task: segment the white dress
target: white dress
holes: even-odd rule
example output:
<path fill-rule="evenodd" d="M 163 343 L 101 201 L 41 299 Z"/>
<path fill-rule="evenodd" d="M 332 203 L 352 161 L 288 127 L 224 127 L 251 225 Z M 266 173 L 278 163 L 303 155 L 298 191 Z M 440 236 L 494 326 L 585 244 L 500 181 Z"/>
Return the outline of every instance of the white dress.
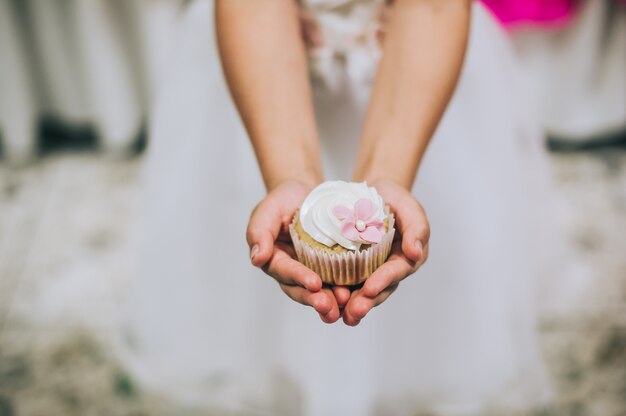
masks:
<path fill-rule="evenodd" d="M 432 225 L 431 256 L 426 266 L 404 282 L 389 300 L 366 317 L 357 328 L 322 323 L 312 309 L 295 304 L 280 291 L 274 281 L 249 264 L 245 230 L 250 211 L 265 193 L 252 150 L 225 86 L 214 43 L 211 1 L 196 0 L 189 6 L 183 18 L 172 67 L 153 113 L 146 174 L 145 222 L 141 272 L 131 295 L 128 362 L 136 376 L 147 386 L 214 409 L 219 414 L 308 415 L 413 415 L 421 408 L 444 415 L 478 415 L 486 409 L 521 408 L 545 401 L 550 392 L 539 353 L 534 325 L 533 282 L 536 244 L 531 239 L 534 201 L 539 199 L 546 158 L 540 150 L 540 130 L 527 115 L 522 91 L 516 91 L 516 62 L 506 36 L 481 7 L 476 5 L 468 57 L 459 87 L 426 155 L 413 191 L 427 209 Z M 347 70 L 332 89 L 316 84 L 315 97 L 327 179 L 350 179 L 367 93 L 367 79 Z"/>
<path fill-rule="evenodd" d="M 537 116 L 542 122 L 550 135 L 561 140 L 567 140 L 573 144 L 613 135 L 626 130 L 626 6 L 607 1 L 580 2 L 580 9 L 571 23 L 561 30 L 530 30 L 517 32 L 514 40 L 536 101 Z"/>

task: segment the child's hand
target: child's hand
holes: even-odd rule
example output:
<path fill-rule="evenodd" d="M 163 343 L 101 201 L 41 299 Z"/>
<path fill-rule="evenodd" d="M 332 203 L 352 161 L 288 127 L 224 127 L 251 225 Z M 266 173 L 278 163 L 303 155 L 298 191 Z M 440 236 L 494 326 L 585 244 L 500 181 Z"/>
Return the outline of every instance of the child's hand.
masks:
<path fill-rule="evenodd" d="M 425 262 L 428 256 L 428 244 L 430 233 L 429 223 L 422 207 L 408 190 L 391 181 L 379 181 L 369 184 L 376 188 L 395 216 L 396 224 L 396 237 L 388 260 L 376 270 L 365 282 L 363 286 L 352 293 L 343 313 L 343 320 L 347 325 L 356 326 L 367 314 L 373 307 L 377 306 L 386 300 L 398 286 L 400 281 L 412 274 Z"/>
<path fill-rule="evenodd" d="M 336 322 L 340 317 L 340 312 L 339 308 L 344 306 L 349 296 L 349 291 L 345 288 L 332 289 L 323 287 L 321 279 L 316 273 L 297 261 L 294 249 L 289 236 L 288 228 L 296 211 L 311 190 L 309 186 L 296 181 L 287 181 L 274 188 L 257 206 L 252 212 L 247 229 L 247 240 L 250 247 L 251 262 L 276 280 L 283 291 L 293 300 L 304 305 L 313 307 L 319 314 L 323 322 L 330 323 Z"/>

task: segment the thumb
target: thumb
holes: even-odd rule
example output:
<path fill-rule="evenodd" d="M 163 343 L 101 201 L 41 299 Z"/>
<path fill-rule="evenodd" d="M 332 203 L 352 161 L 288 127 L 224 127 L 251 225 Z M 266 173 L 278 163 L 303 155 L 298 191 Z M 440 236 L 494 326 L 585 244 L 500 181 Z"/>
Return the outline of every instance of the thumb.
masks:
<path fill-rule="evenodd" d="M 280 231 L 282 222 L 279 210 L 272 205 L 268 200 L 263 200 L 252 212 L 248 225 L 246 235 L 247 240 L 250 250 L 250 255 L 251 263 L 257 267 L 261 267 L 267 263 L 272 255 L 274 247 L 274 243 Z"/>
<path fill-rule="evenodd" d="M 405 256 L 415 262 L 421 261 L 424 257 L 424 248 L 428 243 L 430 232 L 429 224 L 425 213 L 422 207 L 413 199 L 410 203 L 400 204 L 396 208 L 396 217 L 398 229 L 402 235 L 402 251 Z"/>

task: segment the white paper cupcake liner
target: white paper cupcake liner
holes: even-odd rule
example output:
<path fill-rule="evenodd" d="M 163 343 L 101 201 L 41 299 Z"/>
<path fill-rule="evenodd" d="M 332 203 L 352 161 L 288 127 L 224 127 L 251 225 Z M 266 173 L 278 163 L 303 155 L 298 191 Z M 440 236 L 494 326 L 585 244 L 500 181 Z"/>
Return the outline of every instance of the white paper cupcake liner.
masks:
<path fill-rule="evenodd" d="M 389 214 L 387 231 L 378 244 L 371 245 L 368 249 L 361 251 L 351 251 L 339 253 L 331 253 L 321 250 L 315 249 L 300 239 L 295 229 L 295 216 L 289 228 L 292 241 L 299 261 L 319 275 L 324 283 L 335 285 L 343 285 L 347 286 L 359 284 L 364 281 L 380 266 L 385 262 L 390 253 L 395 231 L 394 225 L 395 221 L 393 214 Z"/>

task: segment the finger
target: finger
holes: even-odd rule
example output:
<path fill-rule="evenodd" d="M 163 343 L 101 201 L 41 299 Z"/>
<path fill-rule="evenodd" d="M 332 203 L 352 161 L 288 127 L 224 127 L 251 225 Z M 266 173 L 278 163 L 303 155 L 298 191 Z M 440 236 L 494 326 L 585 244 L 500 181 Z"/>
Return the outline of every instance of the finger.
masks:
<path fill-rule="evenodd" d="M 328 323 L 333 323 L 337 321 L 341 316 L 340 309 L 332 290 L 330 289 L 323 289 L 321 293 L 326 294 L 331 301 L 332 306 L 330 311 L 325 314 L 320 313 L 320 317 L 323 322 Z"/>
<path fill-rule="evenodd" d="M 272 255 L 275 241 L 280 231 L 282 224 L 282 219 L 279 210 L 274 208 L 270 201 L 264 200 L 253 210 L 248 225 L 246 235 L 250 250 L 250 256 L 252 264 L 257 267 L 261 267 L 269 261 Z"/>
<path fill-rule="evenodd" d="M 358 303 L 359 294 L 362 289 L 358 289 L 351 293 L 351 297 L 343 311 L 342 317 L 345 324 L 349 326 L 357 326 L 361 320 L 355 317 L 352 313 L 352 303 L 354 302 Z"/>
<path fill-rule="evenodd" d="M 332 295 L 325 291 L 314 293 L 309 291 L 304 288 L 297 286 L 292 286 L 280 284 L 282 291 L 293 300 L 303 305 L 312 307 L 322 317 L 327 317 L 328 320 L 333 317 L 339 315 L 339 309 L 336 302 L 334 300 Z"/>
<path fill-rule="evenodd" d="M 388 287 L 399 282 L 415 271 L 415 267 L 403 256 L 397 254 L 393 254 L 390 258 L 372 273 L 372 274 L 365 282 L 362 289 L 363 294 L 368 297 L 373 298 L 377 296 Z"/>
<path fill-rule="evenodd" d="M 347 303 L 350 299 L 351 293 L 350 289 L 344 286 L 333 286 L 332 289 L 334 295 L 338 304 L 339 308 L 344 308 Z"/>
<path fill-rule="evenodd" d="M 397 227 L 402 236 L 402 250 L 405 256 L 416 262 L 421 260 L 423 256 L 423 249 L 428 243 L 430 235 L 430 228 L 428 220 L 424 211 L 420 204 L 413 200 L 411 203 L 401 203 L 394 207 L 395 209 Z"/>
<path fill-rule="evenodd" d="M 420 267 L 425 263 L 429 256 L 429 243 L 424 246 L 423 255 L 419 263 L 420 263 Z"/>
<path fill-rule="evenodd" d="M 377 296 L 372 298 L 366 296 L 360 291 L 354 293 L 353 296 L 344 310 L 343 317 L 344 323 L 350 326 L 357 326 L 364 317 L 375 307 L 384 302 L 398 287 L 398 282 L 388 287 Z"/>
<path fill-rule="evenodd" d="M 321 290 L 322 286 L 321 278 L 314 272 L 299 262 L 295 260 L 282 250 L 276 248 L 270 262 L 262 268 L 266 273 L 276 279 L 279 283 L 294 286 L 298 286 L 306 288 L 309 292 L 317 292 Z"/>

